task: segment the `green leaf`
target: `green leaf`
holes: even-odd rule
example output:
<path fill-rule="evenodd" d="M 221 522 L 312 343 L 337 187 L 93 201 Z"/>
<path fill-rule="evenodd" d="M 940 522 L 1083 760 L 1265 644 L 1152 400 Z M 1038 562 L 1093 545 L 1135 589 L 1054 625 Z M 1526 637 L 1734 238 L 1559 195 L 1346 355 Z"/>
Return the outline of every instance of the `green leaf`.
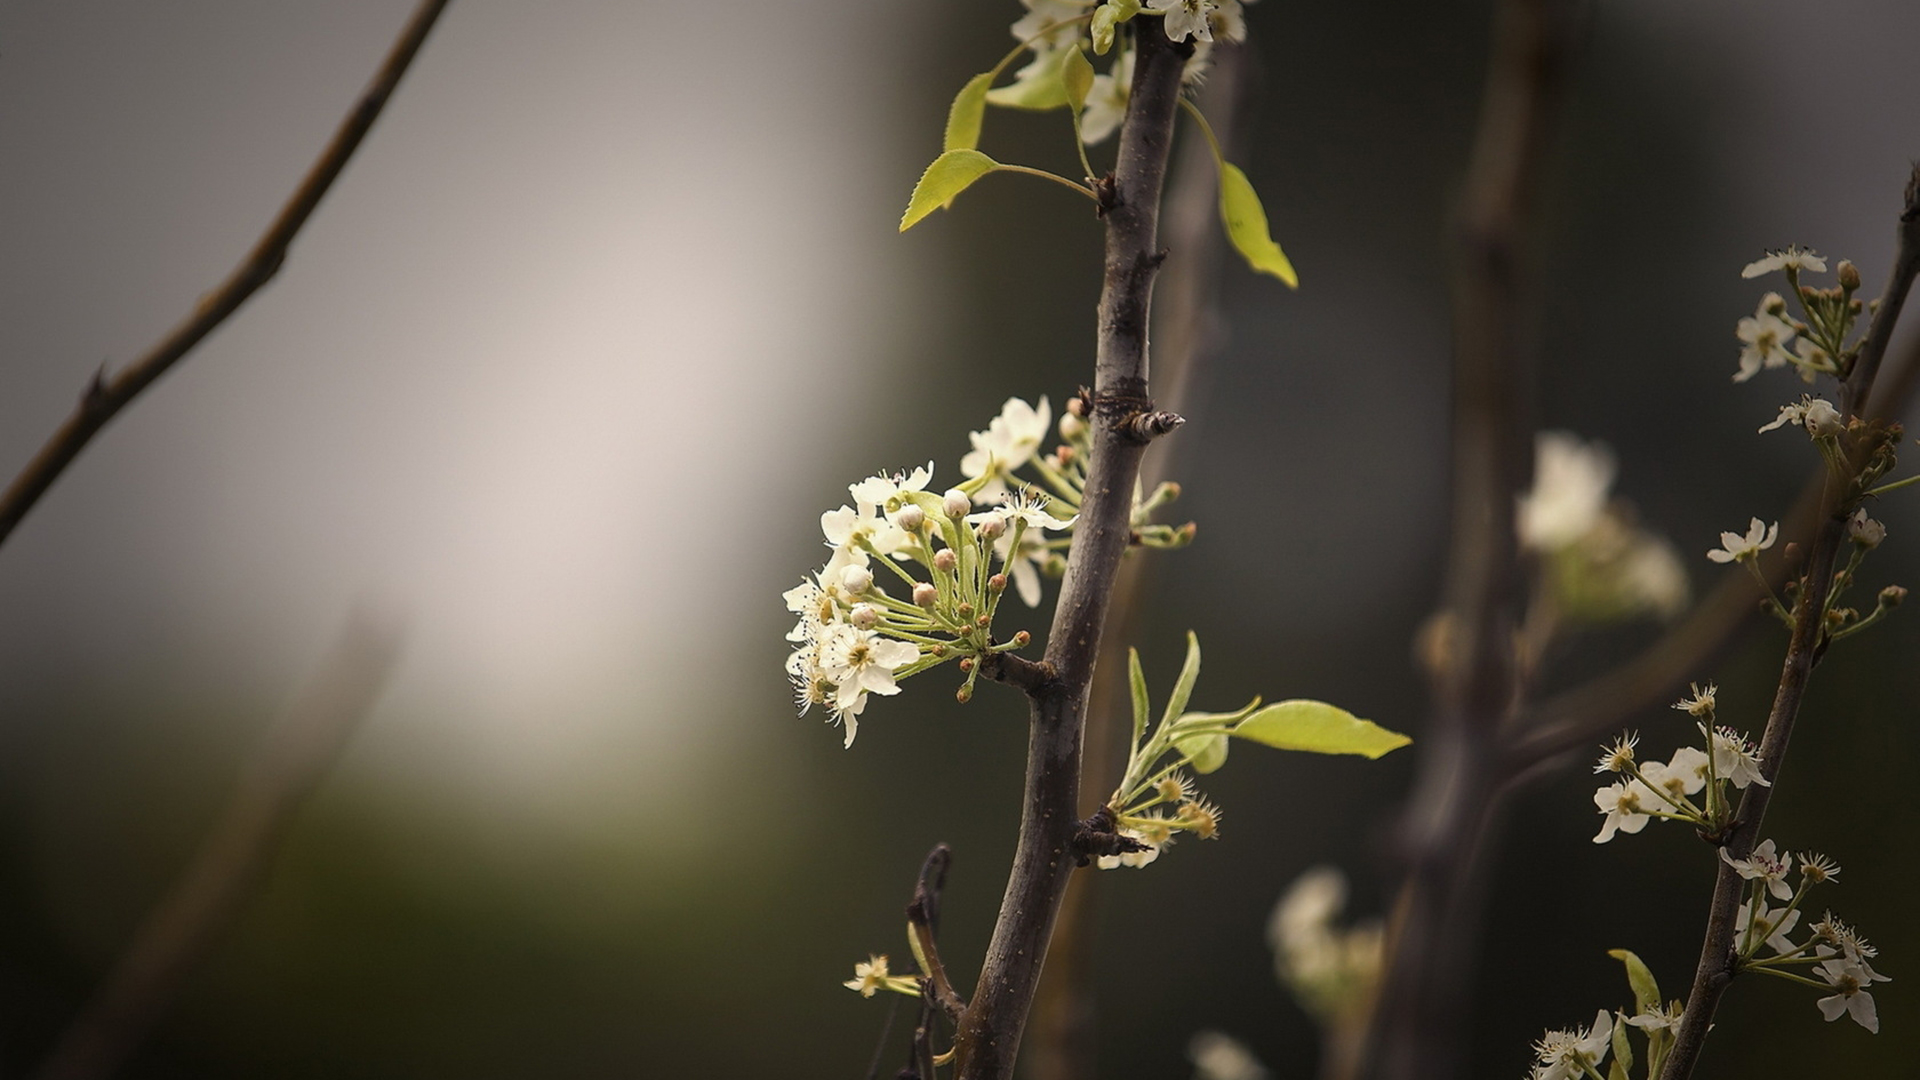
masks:
<path fill-rule="evenodd" d="M 1081 112 L 1092 87 L 1094 76 L 1093 68 L 1077 45 L 1068 46 L 1061 68 L 1061 80 L 1068 105 L 1076 116 Z"/>
<path fill-rule="evenodd" d="M 1069 52 L 1078 52 L 1077 47 L 1055 49 L 1052 53 L 1039 55 L 1035 65 L 1024 71 L 1015 83 L 989 91 L 985 100 L 996 106 L 1042 111 L 1058 108 L 1068 104 L 1060 73 Z"/>
<path fill-rule="evenodd" d="M 1259 710 L 1235 728 L 1233 735 L 1281 749 L 1331 754 L 1355 754 L 1374 759 L 1412 742 L 1407 736 L 1381 727 L 1324 702 L 1297 699 L 1277 703 Z"/>
<path fill-rule="evenodd" d="M 1115 36 L 1115 28 L 1120 20 L 1116 8 L 1110 3 L 1095 9 L 1090 24 L 1090 34 L 1096 55 L 1104 55 L 1111 49 Z"/>
<path fill-rule="evenodd" d="M 1184 712 L 1199 674 L 1201 657 L 1197 636 L 1190 630 L 1188 634 L 1188 651 L 1181 671 L 1169 700 L 1161 722 L 1163 726 L 1173 724 Z"/>
<path fill-rule="evenodd" d="M 994 72 L 985 72 L 975 76 L 967 82 L 951 104 L 944 137 L 944 151 L 976 149 L 981 135 L 988 92 L 995 76 Z"/>
<path fill-rule="evenodd" d="M 1149 694 L 1137 650 L 1129 648 L 1129 671 L 1132 705 L 1132 744 L 1135 748 L 1139 746 L 1147 724 L 1150 705 Z"/>
<path fill-rule="evenodd" d="M 1230 241 L 1256 272 L 1272 274 L 1291 288 L 1298 288 L 1297 274 L 1285 254 L 1271 238 L 1267 218 L 1258 196 L 1243 172 L 1238 167 L 1222 161 L 1220 172 L 1220 213 Z"/>
<path fill-rule="evenodd" d="M 1195 736 L 1184 739 L 1174 739 L 1175 749 L 1188 757 L 1190 767 L 1198 774 L 1210 774 L 1225 764 L 1228 756 L 1230 740 L 1225 732 Z"/>
<path fill-rule="evenodd" d="M 1617 1017 L 1610 1037 L 1613 1060 L 1609 1073 L 1609 1080 L 1629 1080 L 1629 1075 L 1634 1063 L 1634 1057 L 1627 1037 L 1629 1025 Z"/>
<path fill-rule="evenodd" d="M 1661 1000 L 1659 988 L 1651 971 L 1633 952 L 1622 949 L 1608 950 L 1609 956 L 1621 961 L 1625 965 L 1629 982 L 1635 997 L 1637 1015 L 1659 1007 Z"/>
<path fill-rule="evenodd" d="M 945 205 L 977 180 L 999 167 L 994 160 L 976 150 L 961 149 L 944 152 L 927 168 L 916 185 L 898 229 L 904 232 L 937 209 Z"/>

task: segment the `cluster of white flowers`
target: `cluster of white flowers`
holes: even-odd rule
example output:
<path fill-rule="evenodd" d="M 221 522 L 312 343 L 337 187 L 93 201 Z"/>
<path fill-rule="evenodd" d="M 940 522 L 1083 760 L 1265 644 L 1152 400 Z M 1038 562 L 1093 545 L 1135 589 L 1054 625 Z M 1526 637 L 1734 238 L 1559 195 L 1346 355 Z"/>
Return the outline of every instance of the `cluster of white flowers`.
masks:
<path fill-rule="evenodd" d="M 1845 1013 L 1870 1032 L 1878 1033 L 1879 1023 L 1870 986 L 1891 980 L 1875 971 L 1871 963 L 1879 951 L 1830 912 L 1809 927 L 1807 940 L 1795 945 L 1790 936 L 1799 923 L 1803 901 L 1812 886 L 1834 881 L 1841 869 L 1820 853 L 1799 854 L 1798 887 L 1786 883 L 1796 861 L 1793 855 L 1776 853 L 1772 839 L 1757 845 L 1747 858 L 1735 859 L 1722 850 L 1722 859 L 1752 885 L 1749 899 L 1738 908 L 1736 948 L 1742 970 L 1758 971 L 1832 992 L 1815 1003 L 1829 1022 Z M 1810 967 L 1822 982 L 1789 970 L 1797 966 Z M 1772 908 L 1767 897 L 1786 902 L 1782 908 Z M 1772 955 L 1759 956 L 1763 945 Z"/>
<path fill-rule="evenodd" d="M 1367 920 L 1345 928 L 1336 923 L 1348 900 L 1347 878 L 1336 868 L 1321 865 L 1304 872 L 1285 892 L 1270 915 L 1266 936 L 1274 954 L 1277 977 L 1290 989 L 1304 1009 L 1324 1024 L 1336 1024 L 1369 1006 L 1383 961 L 1384 929 L 1379 920 Z"/>
<path fill-rule="evenodd" d="M 998 506 L 975 514 L 968 485 L 937 495 L 927 491 L 934 470 L 931 463 L 908 473 L 881 473 L 849 486 L 853 503 L 822 514 L 821 527 L 831 554 L 825 566 L 784 594 L 787 609 L 800 617 L 787 639 L 797 644 L 786 664 L 801 715 L 820 704 L 845 726 L 845 745 L 851 746 L 869 695 L 896 695 L 899 680 L 955 659 L 968 674 L 960 696 L 968 698 L 982 657 L 1024 646 L 1031 638 L 1024 630 L 999 643 L 992 635 L 993 616 L 1007 584 L 1006 552 L 1017 549 L 1026 533 L 1065 529 L 1074 522 L 1049 513 L 1046 499 L 1026 490 L 1005 494 Z M 893 596 L 876 577 L 876 567 L 899 581 L 905 595 Z M 991 569 L 997 552 L 1003 569 Z M 924 578 L 908 571 L 916 563 Z"/>
<path fill-rule="evenodd" d="M 1210 49 L 1216 41 L 1239 42 L 1246 38 L 1245 5 L 1249 0 L 1021 0 L 1027 12 L 1011 26 L 1011 33 L 1032 56 L 1016 73 L 1014 83 L 991 92 L 988 99 L 1002 105 L 1033 107 L 1058 104 L 1052 93 L 1069 50 L 1082 50 L 1091 44 L 1097 54 L 1114 53 L 1106 71 L 1096 74 L 1080 122 L 1081 139 L 1090 146 L 1110 137 L 1124 118 L 1132 81 L 1134 51 L 1130 39 L 1117 33 L 1117 28 L 1139 17 L 1159 17 L 1170 40 L 1194 42 L 1196 51 L 1184 75 L 1190 83 L 1203 77 Z"/>
<path fill-rule="evenodd" d="M 1610 495 L 1616 468 L 1612 453 L 1600 442 L 1586 442 L 1567 432 L 1549 431 L 1537 435 L 1533 487 L 1517 501 L 1516 528 L 1523 547 L 1539 556 L 1544 587 L 1558 616 L 1572 621 L 1603 622 L 1650 614 L 1669 618 L 1684 609 L 1689 593 L 1687 577 L 1679 555 L 1670 541 L 1637 525 L 1631 507 Z"/>
<path fill-rule="evenodd" d="M 1756 749 L 1742 733 L 1715 724 L 1716 688 L 1710 685 L 1703 689 L 1695 685 L 1692 694 L 1672 706 L 1695 717 L 1705 748 L 1680 747 L 1667 762 L 1639 760 L 1636 753 L 1638 737 L 1627 733 L 1605 749 L 1593 771 L 1623 775 L 1625 779 L 1598 788 L 1593 801 L 1605 820 L 1593 843 L 1607 843 L 1619 832 L 1638 833 L 1654 818 L 1689 822 L 1708 835 L 1716 835 L 1728 825 L 1733 808 L 1727 788 L 1744 789 L 1751 785 L 1771 786 L 1760 770 Z"/>
<path fill-rule="evenodd" d="M 1826 260 L 1813 252 L 1790 246 L 1745 266 L 1741 277 L 1750 279 L 1781 271 L 1787 276 L 1791 295 L 1799 302 L 1805 320 L 1789 314 L 1787 302 L 1779 293 L 1769 292 L 1762 297 L 1753 316 L 1739 319 L 1735 333 L 1742 346 L 1734 382 L 1746 382 L 1764 369 L 1780 368 L 1792 364 L 1809 383 L 1818 374 L 1843 375 L 1859 348 L 1846 342 L 1862 304 L 1852 296 L 1861 284 L 1857 268 L 1843 259 L 1838 268 L 1839 287 L 1825 290 L 1800 285 L 1799 275 L 1804 272 L 1826 273 Z"/>

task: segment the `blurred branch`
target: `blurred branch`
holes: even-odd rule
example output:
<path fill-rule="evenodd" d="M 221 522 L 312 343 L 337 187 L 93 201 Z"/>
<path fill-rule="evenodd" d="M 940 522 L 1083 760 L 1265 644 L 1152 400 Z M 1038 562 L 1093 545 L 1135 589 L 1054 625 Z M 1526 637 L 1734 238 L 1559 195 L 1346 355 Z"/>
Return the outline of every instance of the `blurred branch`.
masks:
<path fill-rule="evenodd" d="M 1501 771 L 1511 784 L 1522 782 L 1559 756 L 1602 739 L 1628 717 L 1677 693 L 1753 614 L 1760 595 L 1751 574 L 1735 568 L 1726 572 L 1712 592 L 1683 619 L 1631 660 L 1582 685 L 1566 691 L 1531 709 L 1530 726 L 1507 749 Z M 1869 419 L 1894 420 L 1910 405 L 1920 378 L 1920 336 L 1915 336 L 1882 378 L 1871 384 L 1874 392 L 1863 415 Z M 1818 529 L 1828 468 L 1821 464 L 1810 475 L 1787 517 L 1781 533 L 1807 545 Z M 1782 559 L 1766 575 L 1775 588 L 1787 577 L 1787 562 Z"/>
<path fill-rule="evenodd" d="M 1458 1068 L 1460 988 L 1467 975 L 1478 906 L 1470 902 L 1477 851 L 1497 790 L 1489 781 L 1497 736 L 1520 691 L 1513 651 L 1521 586 L 1513 506 L 1530 470 L 1532 440 L 1523 396 L 1530 382 L 1521 344 L 1523 246 L 1571 48 L 1571 5 L 1564 0 L 1502 0 L 1496 11 L 1492 55 L 1467 174 L 1454 222 L 1454 348 L 1451 542 L 1438 635 L 1446 644 L 1434 664 L 1435 712 L 1420 742 L 1419 772 L 1398 838 L 1405 869 L 1371 1028 L 1370 1059 L 1360 1067 L 1385 1080 L 1449 1077 Z"/>
<path fill-rule="evenodd" d="M 1746 788 L 1724 844 L 1724 854 L 1731 859 L 1748 859 L 1757 841 L 1808 682 L 1828 640 L 1826 614 L 1837 559 L 1845 540 L 1848 516 L 1857 500 L 1848 493 L 1850 485 L 1834 484 L 1823 502 L 1822 518 L 1796 599 L 1795 620 L 1779 683 L 1758 753 L 1762 781 Z M 1747 883 L 1725 858 L 1716 860 L 1716 881 L 1702 947 L 1680 1027 L 1661 1073 L 1662 1080 L 1684 1080 L 1692 1075 L 1720 999 L 1738 970 L 1733 940 L 1739 930 L 1736 917 Z M 1898 230 L 1895 262 L 1862 351 L 1840 388 L 1838 407 L 1843 418 L 1867 400 L 1907 294 L 1920 268 L 1920 167 L 1911 171 Z M 1858 468 L 1866 440 L 1861 439 L 1853 464 Z"/>
<path fill-rule="evenodd" d="M 951 849 L 944 843 L 937 845 L 926 858 L 915 887 L 914 897 L 905 911 L 923 974 L 926 978 L 929 996 L 952 1020 L 957 1021 L 966 1008 L 966 1003 L 953 988 L 937 948 L 937 933 L 940 899 L 951 860 Z"/>
<path fill-rule="evenodd" d="M 1170 42 L 1156 19 L 1134 22 L 1136 66 L 1114 172 L 1101 186 L 1106 239 L 1090 422 L 1092 440 L 1086 489 L 1043 661 L 1052 667 L 1054 678 L 1028 690 L 1031 719 L 1021 821 L 1012 869 L 973 998 L 960 1021 L 956 1044 L 960 1080 L 1003 1080 L 1010 1077 L 1066 885 L 1079 857 L 1074 850 L 1086 704 L 1116 576 L 1129 543 L 1132 494 L 1149 436 L 1162 432 L 1149 393 L 1147 342 L 1151 292 L 1163 255 L 1157 240 L 1159 212 L 1181 79 L 1192 44 Z"/>
<path fill-rule="evenodd" d="M 54 1046 L 35 1074 L 38 1080 L 101 1080 L 113 1074 L 137 1047 L 175 997 L 187 976 L 204 960 L 228 930 L 266 872 L 294 817 L 332 767 L 383 687 L 398 652 L 398 632 L 358 614 L 351 619 L 329 655 L 291 702 L 243 773 L 232 798 L 186 871 L 139 929 L 125 954 Z"/>
<path fill-rule="evenodd" d="M 74 411 L 0 496 L 0 545 L 82 450 L 93 436 L 277 274 L 293 240 L 354 153 L 387 102 L 448 0 L 424 0 L 393 45 L 383 64 L 318 159 L 250 253 L 216 289 L 202 297 L 191 314 L 138 359 L 109 379 L 103 368 L 88 385 Z"/>
<path fill-rule="evenodd" d="M 1161 278 L 1154 358 L 1156 398 L 1170 410 L 1192 418 L 1198 373 L 1220 346 L 1222 318 L 1217 297 L 1223 234 L 1218 221 L 1218 171 L 1205 140 L 1191 137 L 1182 144 L 1171 178 L 1163 215 L 1168 256 Z M 1096 1073 L 1093 917 L 1102 874 L 1073 876 L 1068 886 L 1035 1005 L 1027 1064 L 1035 1080 L 1092 1080 Z M 1127 648 L 1139 619 L 1142 586 L 1150 560 L 1137 551 L 1123 560 L 1113 586 L 1108 623 L 1095 669 L 1110 675 L 1091 684 L 1087 711 L 1080 815 L 1088 818 L 1099 809 L 1119 777 L 1127 747 L 1125 672 Z M 1217 46 L 1201 99 L 1228 156 L 1233 155 L 1251 56 L 1244 47 Z M 1141 468 L 1140 489 L 1150 491 L 1170 475 L 1171 463 L 1188 439 L 1169 444 Z"/>

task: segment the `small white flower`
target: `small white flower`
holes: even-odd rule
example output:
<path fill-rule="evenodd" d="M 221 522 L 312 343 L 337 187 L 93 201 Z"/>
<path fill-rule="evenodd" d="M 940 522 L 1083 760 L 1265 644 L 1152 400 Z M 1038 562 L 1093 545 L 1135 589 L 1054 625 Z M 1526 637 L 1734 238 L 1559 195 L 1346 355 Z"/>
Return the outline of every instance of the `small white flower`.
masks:
<path fill-rule="evenodd" d="M 1844 959 L 1830 959 L 1819 964 L 1816 970 L 1837 992 L 1833 995 L 1817 1000 L 1816 1004 L 1827 1021 L 1834 1021 L 1844 1012 L 1871 1033 L 1878 1034 L 1879 1026 L 1874 1000 L 1866 988 L 1873 982 L 1873 975 L 1858 964 Z"/>
<path fill-rule="evenodd" d="M 1242 5 L 1242 0 L 1214 0 L 1217 6 L 1208 16 L 1215 40 L 1238 43 L 1244 41 L 1246 36 L 1245 14 Z"/>
<path fill-rule="evenodd" d="M 1532 1075 L 1532 1080 L 1572 1080 L 1586 1075 L 1589 1069 L 1597 1070 L 1609 1048 L 1613 1025 L 1613 1015 L 1604 1009 L 1598 1012 L 1593 1025 L 1584 1035 L 1577 1029 L 1549 1032 L 1533 1045 L 1539 1064 Z"/>
<path fill-rule="evenodd" d="M 1812 884 L 1824 883 L 1835 880 L 1842 868 L 1822 853 L 1806 852 L 1798 855 L 1800 874 L 1804 882 Z"/>
<path fill-rule="evenodd" d="M 1190 36 L 1197 41 L 1212 42 L 1213 36 L 1209 15 L 1216 5 L 1215 0 L 1146 0 L 1145 6 L 1149 9 L 1164 12 L 1163 24 L 1166 35 L 1172 41 L 1183 41 Z"/>
<path fill-rule="evenodd" d="M 1677 1034 L 1684 1015 L 1684 1003 L 1676 1000 L 1668 1002 L 1665 1006 L 1655 1006 L 1642 1013 L 1627 1019 L 1626 1023 L 1647 1032 L 1650 1037 L 1655 1031 L 1664 1031 L 1670 1034 Z"/>
<path fill-rule="evenodd" d="M 1712 682 L 1703 690 L 1697 683 L 1690 683 L 1690 695 L 1674 703 L 1673 708 L 1701 718 L 1712 716 L 1716 705 L 1715 699 L 1717 688 Z"/>
<path fill-rule="evenodd" d="M 1329 866 L 1317 866 L 1305 872 L 1288 888 L 1271 913 L 1268 926 L 1268 939 L 1271 946 L 1278 950 L 1292 949 L 1329 932 L 1332 922 L 1344 908 L 1348 893 L 1347 879 L 1339 869 Z"/>
<path fill-rule="evenodd" d="M 1757 429 L 1763 433 L 1782 427 L 1790 423 L 1803 426 L 1812 438 L 1835 437 L 1845 432 L 1845 424 L 1837 410 L 1826 399 L 1804 396 L 1800 403 L 1783 406 L 1775 420 Z"/>
<path fill-rule="evenodd" d="M 979 526 L 995 521 L 1008 528 L 1016 521 L 1023 522 L 1029 530 L 1064 529 L 1077 522 L 1077 517 L 1062 519 L 1054 516 L 1045 509 L 1050 501 L 1046 496 L 1028 489 L 1022 490 L 1004 498 L 1001 504 L 989 510 L 968 515 L 964 520 L 969 525 Z"/>
<path fill-rule="evenodd" d="M 1786 365 L 1794 359 L 1784 346 L 1796 336 L 1794 327 L 1773 313 L 1783 308 L 1779 294 L 1767 293 L 1753 316 L 1740 319 L 1735 334 L 1744 346 L 1739 358 L 1739 369 L 1733 377 L 1734 382 L 1745 382 L 1764 368 L 1778 368 Z"/>
<path fill-rule="evenodd" d="M 1803 336 L 1795 341 L 1793 362 L 1801 371 L 1804 381 L 1812 382 L 1815 373 L 1825 372 L 1829 373 L 1837 371 L 1830 354 L 1823 348 Z"/>
<path fill-rule="evenodd" d="M 1768 840 L 1756 846 L 1747 858 L 1733 859 L 1723 847 L 1719 856 L 1744 879 L 1763 881 L 1768 891 L 1778 900 L 1791 900 L 1794 891 L 1784 880 L 1792 865 L 1792 855 L 1776 855 L 1774 841 Z"/>
<path fill-rule="evenodd" d="M 1188 1055 L 1195 1067 L 1195 1080 L 1265 1080 L 1269 1075 L 1267 1070 L 1244 1044 L 1221 1032 L 1208 1030 L 1196 1033 L 1188 1045 Z"/>
<path fill-rule="evenodd" d="M 1772 909 L 1763 901 L 1752 923 L 1752 934 L 1755 939 L 1764 942 L 1777 953 L 1784 954 L 1791 952 L 1796 948 L 1786 937 L 1798 923 L 1800 915 L 1799 909 Z M 1737 910 L 1735 924 L 1739 929 L 1740 944 L 1745 944 L 1749 922 L 1750 904 L 1742 903 Z"/>
<path fill-rule="evenodd" d="M 1131 48 L 1118 55 L 1109 72 L 1095 76 L 1081 119 L 1081 135 L 1085 144 L 1094 145 L 1104 140 L 1117 130 L 1124 118 L 1129 100 L 1135 53 Z M 1066 413 L 1060 420 L 1061 437 L 1071 440 L 1074 436 L 1069 434 L 1070 425 L 1084 425 L 1079 418 Z"/>
<path fill-rule="evenodd" d="M 1821 920 L 1811 925 L 1810 929 L 1816 940 L 1838 947 L 1841 957 L 1866 972 L 1867 982 L 1892 980 L 1888 977 L 1880 975 L 1871 968 L 1869 961 L 1878 956 L 1878 950 L 1857 933 L 1854 929 L 1837 918 L 1829 910 Z M 1823 957 L 1832 956 L 1834 950 L 1823 945 L 1816 950 Z"/>
<path fill-rule="evenodd" d="M 1751 279 L 1773 272 L 1787 269 L 1826 272 L 1825 260 L 1814 251 L 1801 249 L 1796 246 L 1790 246 L 1784 250 L 1768 252 L 1766 256 L 1744 267 L 1741 274 L 1743 279 Z"/>
<path fill-rule="evenodd" d="M 873 585 L 873 574 L 867 567 L 859 565 L 850 565 L 843 568 L 840 575 L 842 588 L 850 595 L 858 596 L 867 592 Z"/>
<path fill-rule="evenodd" d="M 1669 763 L 1649 762 L 1641 765 L 1641 779 L 1649 786 L 1665 793 L 1667 797 L 1678 803 L 1682 797 L 1697 793 L 1705 787 L 1708 760 L 1705 752 L 1693 747 L 1683 747 L 1675 751 Z"/>
<path fill-rule="evenodd" d="M 1052 415 L 1048 399 L 1043 394 L 1036 407 L 1019 398 L 1009 398 L 984 432 L 970 432 L 969 437 L 972 450 L 961 459 L 961 471 L 969 480 L 991 475 L 995 478 L 974 494 L 973 503 L 981 505 L 990 504 L 1003 496 L 1007 490 L 1002 479 L 1031 460 L 1051 430 Z"/>
<path fill-rule="evenodd" d="M 1730 780 L 1737 789 L 1744 789 L 1754 782 L 1764 787 L 1771 786 L 1760 770 L 1755 748 L 1743 735 L 1729 728 L 1722 727 L 1712 734 L 1712 747 L 1714 772 L 1721 780 Z"/>
<path fill-rule="evenodd" d="M 1857 509 L 1848 522 L 1849 538 L 1853 543 L 1869 550 L 1878 547 L 1885 539 L 1887 532 L 1884 524 L 1867 516 L 1865 508 Z"/>
<path fill-rule="evenodd" d="M 859 510 L 843 505 L 835 510 L 822 513 L 821 528 L 827 544 L 836 553 L 829 569 L 835 572 L 842 566 L 849 564 L 867 565 L 869 548 L 885 556 L 903 548 L 910 540 L 908 534 L 883 517 L 876 516 L 876 507 L 864 506 Z"/>
<path fill-rule="evenodd" d="M 1757 518 L 1752 518 L 1748 532 L 1744 537 L 1737 533 L 1725 532 L 1721 533 L 1722 548 L 1709 551 L 1706 557 L 1717 563 L 1729 563 L 1757 558 L 1758 552 L 1769 548 L 1775 543 L 1778 533 L 1778 522 L 1768 525 Z"/>
<path fill-rule="evenodd" d="M 1115 855 L 1104 855 L 1096 858 L 1097 867 L 1104 870 L 1126 867 L 1142 868 L 1150 864 L 1158 858 L 1165 843 L 1157 843 L 1149 842 L 1145 834 L 1135 829 L 1128 828 L 1119 830 L 1119 835 L 1146 845 L 1144 850 L 1130 851 Z"/>
<path fill-rule="evenodd" d="M 916 468 L 909 474 L 891 473 L 880 473 L 849 486 L 849 492 L 860 507 L 863 516 L 869 516 L 878 511 L 891 511 L 900 509 L 904 493 L 924 491 L 932 476 L 933 464 L 930 460 L 926 466 Z"/>
<path fill-rule="evenodd" d="M 1593 839 L 1594 844 L 1610 842 L 1617 830 L 1632 834 L 1642 831 L 1650 819 L 1648 811 L 1660 809 L 1663 805 L 1655 794 L 1638 780 L 1615 783 L 1597 790 L 1594 796 L 1595 805 L 1605 817 L 1601 831 Z"/>
<path fill-rule="evenodd" d="M 1626 770 L 1635 760 L 1634 750 L 1637 745 L 1637 734 L 1627 733 L 1616 739 L 1612 746 L 1603 748 L 1604 752 L 1594 768 L 1594 773 L 1609 772 L 1618 773 Z"/>
<path fill-rule="evenodd" d="M 1085 24 L 1076 20 L 1086 15 L 1086 4 L 1077 0 L 1021 0 L 1029 12 L 1011 26 L 1012 37 L 1023 42 L 1039 37 L 1034 46 L 1050 49 L 1066 46 L 1085 32 Z"/>
<path fill-rule="evenodd" d="M 1522 545 L 1538 550 L 1557 550 L 1575 543 L 1595 527 L 1604 513 L 1616 471 L 1612 452 L 1601 442 L 1586 443 L 1568 432 L 1550 431 L 1536 435 L 1534 480 L 1531 490 L 1519 498 L 1516 526 Z"/>

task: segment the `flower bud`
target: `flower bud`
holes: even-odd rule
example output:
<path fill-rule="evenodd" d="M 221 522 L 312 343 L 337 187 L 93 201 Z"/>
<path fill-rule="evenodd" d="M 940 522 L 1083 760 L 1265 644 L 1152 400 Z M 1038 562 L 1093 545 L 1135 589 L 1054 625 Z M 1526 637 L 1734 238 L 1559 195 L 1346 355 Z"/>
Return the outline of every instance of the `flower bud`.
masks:
<path fill-rule="evenodd" d="M 957 554 L 951 548 L 944 548 L 934 555 L 934 566 L 936 570 L 943 572 L 950 573 L 955 570 L 958 560 Z"/>
<path fill-rule="evenodd" d="M 1904 600 L 1907 594 L 1907 589 L 1901 586 L 1891 585 L 1882 589 L 1878 595 L 1878 599 L 1880 606 L 1888 608 L 1898 607 Z"/>
<path fill-rule="evenodd" d="M 1076 412 L 1068 411 L 1062 415 L 1058 427 L 1059 433 L 1062 438 L 1071 442 L 1080 438 L 1086 432 L 1086 423 Z M 1070 410 L 1072 403 L 1068 404 Z"/>
<path fill-rule="evenodd" d="M 862 604 L 854 605 L 849 615 L 849 621 L 857 628 L 863 630 L 872 630 L 880 620 L 880 612 L 870 604 Z"/>
<path fill-rule="evenodd" d="M 1882 543 L 1886 536 L 1886 529 L 1883 523 L 1868 517 L 1864 508 L 1856 511 L 1849 521 L 1848 528 L 1850 540 L 1861 548 L 1870 550 Z"/>
<path fill-rule="evenodd" d="M 1836 271 L 1836 278 L 1841 288 L 1849 292 L 1856 290 L 1861 287 L 1861 276 L 1856 266 L 1849 260 L 1842 259 L 1838 264 Z"/>
<path fill-rule="evenodd" d="M 841 579 L 842 587 L 849 593 L 853 595 L 860 595 L 864 593 L 872 586 L 873 578 L 872 572 L 865 567 L 855 565 L 846 567 L 842 570 Z"/>
<path fill-rule="evenodd" d="M 1023 648 L 1031 642 L 1032 638 L 1030 633 L 1025 630 L 1020 630 L 1015 633 L 1012 639 L 1014 646 Z M 1904 589 L 1902 593 L 1904 596 Z"/>
<path fill-rule="evenodd" d="M 1005 573 L 996 573 L 990 577 L 987 584 L 989 591 L 996 594 L 1004 591 L 1007 584 L 1007 579 Z"/>
<path fill-rule="evenodd" d="M 1777 293 L 1770 292 L 1763 296 L 1761 306 L 1766 313 L 1779 317 L 1785 315 L 1787 308 L 1784 298 Z"/>
<path fill-rule="evenodd" d="M 1810 435 L 1815 438 L 1835 438 L 1844 433 L 1847 427 L 1836 409 L 1823 399 L 1816 398 L 1809 402 L 1803 414 L 1803 422 Z"/>
<path fill-rule="evenodd" d="M 969 702 L 974 691 L 970 685 L 963 685 L 956 690 L 955 696 L 958 703 L 965 704 Z"/>
<path fill-rule="evenodd" d="M 985 518 L 976 528 L 977 535 L 984 541 L 991 542 L 996 540 L 1006 532 L 1006 523 L 1003 518 L 996 516 Z"/>
<path fill-rule="evenodd" d="M 899 527 L 911 533 L 918 533 L 926 521 L 925 513 L 920 507 L 909 503 L 894 514 L 894 521 Z"/>
<path fill-rule="evenodd" d="M 965 516 L 971 510 L 971 500 L 966 494 L 956 489 L 950 489 L 943 495 L 943 509 L 950 518 L 958 519 Z"/>
<path fill-rule="evenodd" d="M 975 665 L 974 659 L 970 657 L 963 657 L 958 663 L 958 668 L 964 673 L 971 672 Z"/>
<path fill-rule="evenodd" d="M 929 583 L 922 582 L 915 585 L 912 591 L 912 600 L 915 605 L 930 610 L 937 603 L 938 591 L 935 586 Z"/>
<path fill-rule="evenodd" d="M 1082 396 L 1076 395 L 1068 400 L 1066 404 L 1066 414 L 1076 417 L 1084 417 L 1086 409 L 1086 402 Z"/>
<path fill-rule="evenodd" d="M 969 603 L 963 602 L 957 606 L 956 614 L 963 619 L 971 619 L 975 613 L 975 608 Z"/>

